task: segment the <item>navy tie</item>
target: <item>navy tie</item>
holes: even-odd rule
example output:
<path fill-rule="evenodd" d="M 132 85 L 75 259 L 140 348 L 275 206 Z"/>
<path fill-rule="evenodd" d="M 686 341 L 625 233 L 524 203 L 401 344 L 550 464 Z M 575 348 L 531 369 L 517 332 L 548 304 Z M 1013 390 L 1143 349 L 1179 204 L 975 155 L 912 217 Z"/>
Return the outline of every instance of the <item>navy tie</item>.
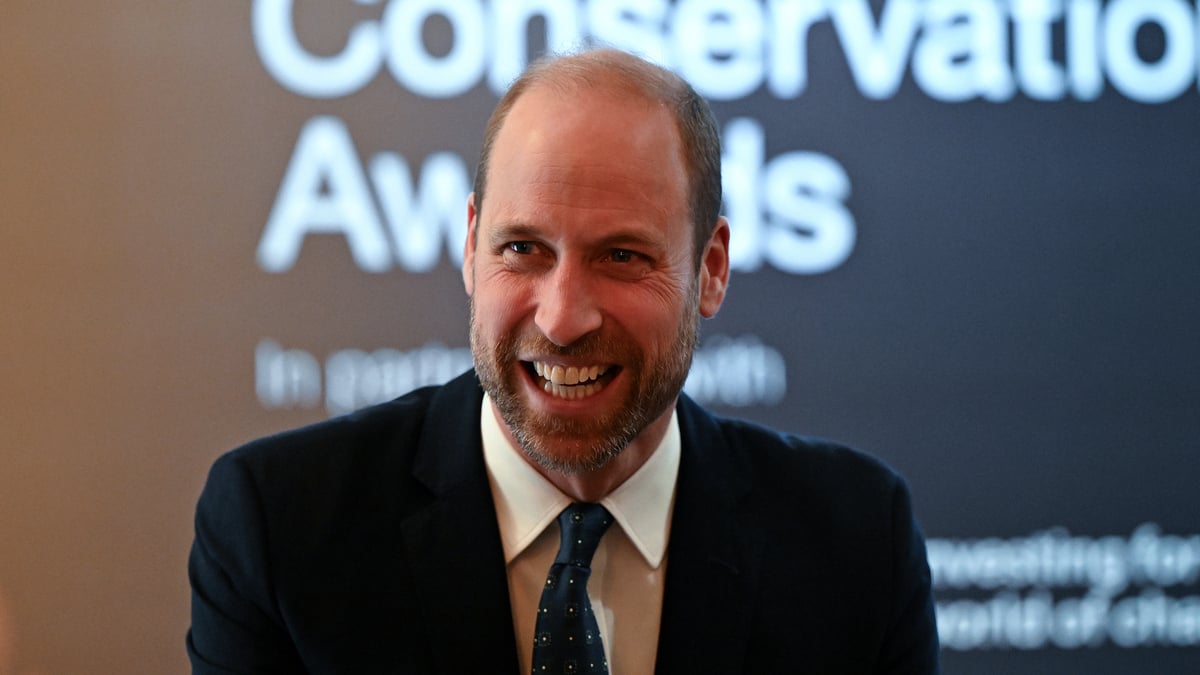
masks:
<path fill-rule="evenodd" d="M 600 504 L 576 503 L 563 510 L 558 519 L 561 532 L 560 549 L 547 577 L 539 605 L 533 649 L 533 675 L 607 674 L 608 670 L 598 626 L 587 592 L 587 583 L 591 573 L 590 564 L 602 536 L 614 519 Z"/>

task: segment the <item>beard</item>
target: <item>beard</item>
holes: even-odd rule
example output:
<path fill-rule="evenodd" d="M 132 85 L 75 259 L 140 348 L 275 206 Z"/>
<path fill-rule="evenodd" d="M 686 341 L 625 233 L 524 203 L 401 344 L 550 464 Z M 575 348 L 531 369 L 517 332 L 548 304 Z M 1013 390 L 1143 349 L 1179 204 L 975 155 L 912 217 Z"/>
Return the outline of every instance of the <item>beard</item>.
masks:
<path fill-rule="evenodd" d="M 632 341 L 618 336 L 593 333 L 565 347 L 553 344 L 533 328 L 528 335 L 502 334 L 493 347 L 483 334 L 476 319 L 474 299 L 470 304 L 471 346 L 478 377 L 511 433 L 528 457 L 544 468 L 563 473 L 576 474 L 599 469 L 616 457 L 651 423 L 657 419 L 675 402 L 687 378 L 698 339 L 699 325 L 698 300 L 694 291 L 680 316 L 676 333 L 660 354 L 648 355 Z M 528 376 L 516 357 L 520 353 L 567 357 L 585 357 L 592 362 L 621 364 L 620 376 L 630 393 L 613 409 L 582 418 L 567 418 L 534 411 L 523 400 L 520 378 Z"/>

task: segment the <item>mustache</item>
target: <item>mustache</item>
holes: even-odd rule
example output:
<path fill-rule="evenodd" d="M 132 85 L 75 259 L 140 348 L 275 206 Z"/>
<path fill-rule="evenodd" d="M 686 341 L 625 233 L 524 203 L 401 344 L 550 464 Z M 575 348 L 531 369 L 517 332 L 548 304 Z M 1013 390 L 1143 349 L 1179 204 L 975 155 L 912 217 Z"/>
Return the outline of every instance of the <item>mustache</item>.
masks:
<path fill-rule="evenodd" d="M 608 362 L 627 362 L 630 356 L 629 349 L 619 340 L 597 333 L 588 334 L 568 345 L 558 345 L 536 331 L 532 334 L 513 338 L 509 344 L 499 345 L 500 351 L 509 355 L 524 354 L 534 354 L 567 358 L 586 357 Z"/>

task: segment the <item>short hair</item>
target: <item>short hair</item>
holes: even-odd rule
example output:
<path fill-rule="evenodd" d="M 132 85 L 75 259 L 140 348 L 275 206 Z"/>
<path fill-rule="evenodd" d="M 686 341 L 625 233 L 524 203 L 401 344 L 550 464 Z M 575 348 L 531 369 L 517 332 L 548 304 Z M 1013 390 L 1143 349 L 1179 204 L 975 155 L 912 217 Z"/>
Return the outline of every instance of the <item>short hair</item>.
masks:
<path fill-rule="evenodd" d="M 495 141 L 508 114 L 522 94 L 537 85 L 576 87 L 609 87 L 665 106 L 674 118 L 683 149 L 683 160 L 688 182 L 688 214 L 693 224 L 694 262 L 698 267 L 704 249 L 719 216 L 722 198 L 720 137 L 715 119 L 707 102 L 682 78 L 670 71 L 626 52 L 610 48 L 600 48 L 563 56 L 548 56 L 535 61 L 516 79 L 498 103 L 486 126 L 473 186 L 476 214 L 482 213 L 490 158 Z"/>

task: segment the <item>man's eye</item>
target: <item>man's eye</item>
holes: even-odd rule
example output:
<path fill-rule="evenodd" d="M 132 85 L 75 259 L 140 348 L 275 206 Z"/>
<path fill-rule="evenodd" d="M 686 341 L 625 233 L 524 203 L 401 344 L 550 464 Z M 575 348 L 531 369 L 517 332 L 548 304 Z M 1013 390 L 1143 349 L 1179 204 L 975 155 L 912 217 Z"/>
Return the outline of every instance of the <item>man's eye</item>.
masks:
<path fill-rule="evenodd" d="M 535 245 L 534 243 L 526 241 L 510 242 L 507 246 L 509 250 L 515 253 L 524 255 L 533 254 Z"/>
<path fill-rule="evenodd" d="M 614 262 L 623 263 L 633 262 L 636 258 L 637 254 L 631 251 L 623 249 L 614 249 L 611 254 L 611 258 Z"/>

